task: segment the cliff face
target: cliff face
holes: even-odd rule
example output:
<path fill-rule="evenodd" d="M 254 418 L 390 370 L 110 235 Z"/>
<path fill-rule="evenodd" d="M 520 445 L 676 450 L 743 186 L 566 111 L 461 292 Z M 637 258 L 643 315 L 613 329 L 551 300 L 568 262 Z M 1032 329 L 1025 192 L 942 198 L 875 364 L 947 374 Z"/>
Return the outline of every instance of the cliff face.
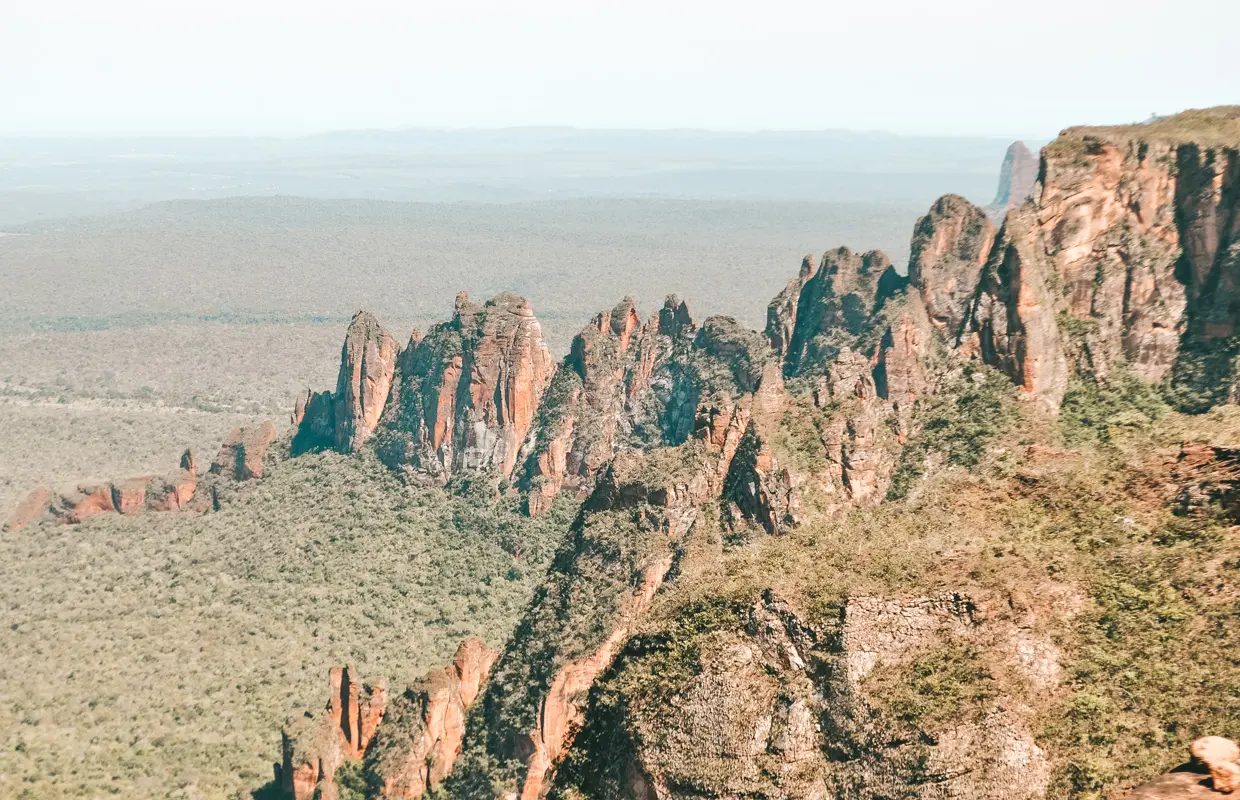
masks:
<path fill-rule="evenodd" d="M 353 452 L 372 435 L 387 402 L 400 349 L 396 340 L 384 330 L 374 316 L 366 312 L 358 312 L 351 321 L 342 351 L 340 372 L 334 398 L 334 441 L 336 448 L 342 452 Z"/>
<path fill-rule="evenodd" d="M 79 523 L 100 513 L 114 512 L 133 514 L 145 511 L 174 511 L 188 506 L 195 495 L 198 482 L 196 459 L 192 449 L 187 449 L 181 457 L 179 470 L 161 476 L 143 475 L 106 483 L 80 485 L 73 491 L 58 494 L 42 486 L 29 493 L 11 514 L 4 526 L 4 530 L 15 531 L 43 519 L 49 519 L 64 523 Z"/>
<path fill-rule="evenodd" d="M 897 663 L 946 634 L 980 638 L 997 625 L 978 618 L 972 602 L 958 595 L 906 598 L 859 596 L 846 603 L 837 622 L 811 623 L 770 591 L 748 606 L 726 601 L 683 617 L 680 625 L 664 619 L 632 639 L 594 691 L 577 753 L 557 776 L 557 796 L 667 798 L 754 796 L 787 799 L 846 797 L 868 800 L 883 797 L 1021 799 L 1043 797 L 1048 783 L 1049 763 L 1021 720 L 1006 710 L 1002 699 L 975 721 L 963 722 L 920 742 L 883 715 L 867 695 L 867 678 L 880 666 Z M 692 652 L 694 663 L 667 670 L 668 661 Z M 1029 670 L 1047 669 L 1050 662 L 1031 660 Z"/>
<path fill-rule="evenodd" d="M 548 574 L 483 686 L 493 658 L 480 646 L 394 700 L 368 751 L 328 718 L 340 758 L 365 756 L 367 774 L 383 797 L 416 797 L 433 788 L 458 798 L 863 798 L 1038 800 L 1050 793 L 1051 766 L 1033 706 L 1064 691 L 1058 646 L 1016 591 L 995 596 L 989 559 L 1029 559 L 1022 582 L 1083 548 L 1044 552 L 1026 538 L 957 569 L 1004 518 L 984 519 L 986 532 L 940 547 L 954 532 L 926 527 L 910 512 L 900 523 L 916 530 L 892 548 L 939 547 L 914 567 L 894 555 L 847 587 L 782 574 L 785 562 L 756 560 L 760 542 L 802 558 L 847 561 L 882 537 L 896 467 L 932 471 L 953 455 L 944 445 L 931 456 L 928 434 L 957 434 L 976 460 L 990 457 L 984 432 L 1007 405 L 1051 425 L 1072 380 L 1103 384 L 1124 377 L 1194 385 L 1214 399 L 1236 395 L 1234 324 L 1240 310 L 1237 232 L 1239 112 L 1230 110 L 1142 127 L 1068 130 L 1044 152 L 1035 183 L 1020 147 L 1010 152 L 1002 227 L 962 197 L 944 196 L 915 224 L 907 279 L 880 253 L 836 249 L 810 259 L 770 304 L 764 336 L 720 315 L 697 322 L 674 296 L 643 324 L 631 297 L 592 319 L 555 369 L 528 303 L 507 293 L 479 307 L 460 294 L 452 320 L 413 337 L 400 356 L 364 315 L 354 319 L 336 394 L 303 395 L 294 414 L 301 436 L 322 441 L 347 415 L 354 432 L 333 446 L 358 447 L 357 431 L 375 427 L 367 447 L 412 479 L 444 482 L 465 471 L 493 475 L 536 515 L 569 492 L 582 504 Z M 1234 449 L 1215 447 L 1181 453 L 1182 513 L 1234 505 Z M 933 696 L 943 672 L 973 693 L 948 721 L 921 714 L 923 698 L 890 700 L 912 684 Z M 1071 588 L 1038 584 L 1067 625 L 1083 604 Z M 335 754 L 290 761 L 284 772 L 323 779 Z M 1004 485 L 1014 498 L 1041 480 L 1037 463 Z M 917 571 L 938 570 L 935 585 L 912 592 L 883 582 L 917 583 Z M 840 519 L 859 528 L 866 534 L 828 544 Z M 780 599 L 779 585 L 795 589 L 813 610 Z M 1004 453 L 1024 466 L 1035 456 Z"/>
<path fill-rule="evenodd" d="M 364 759 L 363 772 L 385 800 L 416 798 L 436 788 L 451 769 L 461 748 L 466 713 L 477 697 L 497 654 L 475 637 L 462 642 L 451 664 L 431 671 L 420 681 L 390 700 L 384 681 L 373 687 L 360 684 L 352 667 L 335 667 L 329 671 L 329 698 L 325 710 L 317 715 L 309 712 L 286 723 L 283 730 L 283 759 L 278 772 L 284 796 L 297 800 L 334 796 L 336 771 L 343 765 Z"/>
<path fill-rule="evenodd" d="M 787 348 L 775 347 L 783 356 L 786 374 L 804 373 L 811 365 L 824 363 L 839 352 L 843 342 L 870 329 L 875 315 L 886 300 L 902 288 L 905 281 L 894 269 L 886 255 L 876 250 L 857 255 L 845 247 L 825 253 L 817 269 L 802 267 L 801 274 L 769 305 L 767 335 L 769 342 L 781 344 L 787 335 Z M 790 298 L 794 292 L 798 295 L 795 302 Z"/>
<path fill-rule="evenodd" d="M 997 232 L 983 211 L 959 196 L 947 195 L 935 202 L 928 213 L 919 219 L 914 229 L 908 273 L 909 282 L 919 288 L 929 319 L 951 339 L 959 338 L 969 310 L 969 306 L 994 243 Z"/>
<path fill-rule="evenodd" d="M 993 217 L 1001 220 L 1007 211 L 1020 206 L 1033 196 L 1039 172 L 1039 160 L 1023 142 L 1018 141 L 1009 146 L 1002 163 L 996 195 L 988 209 Z"/>
<path fill-rule="evenodd" d="M 395 389 L 376 436 L 376 451 L 387 464 L 444 482 L 458 471 L 493 470 L 502 476 L 512 476 L 530 431 L 541 399 L 555 368 L 542 337 L 541 328 L 527 301 L 513 294 L 501 294 L 479 308 L 463 293 L 458 296 L 453 320 L 436 326 L 400 357 Z"/>
<path fill-rule="evenodd" d="M 672 350 L 672 335 L 661 332 L 657 316 L 642 326 L 633 299 L 627 298 L 611 310 L 600 313 L 573 341 L 569 353 L 555 375 L 539 414 L 535 444 L 526 463 L 523 479 L 531 515 L 545 512 L 563 487 L 583 494 L 589 491 L 597 474 L 621 447 L 636 444 L 634 412 L 644 402 L 654 372 L 663 366 Z M 685 311 L 684 325 L 692 329 L 692 322 Z"/>

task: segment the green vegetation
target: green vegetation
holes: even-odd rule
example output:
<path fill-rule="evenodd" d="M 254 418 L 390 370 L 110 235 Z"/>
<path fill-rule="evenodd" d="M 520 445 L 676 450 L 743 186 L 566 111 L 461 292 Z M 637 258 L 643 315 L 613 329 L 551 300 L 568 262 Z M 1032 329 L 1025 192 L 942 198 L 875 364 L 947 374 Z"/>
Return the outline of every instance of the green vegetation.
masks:
<path fill-rule="evenodd" d="M 1072 446 L 1091 440 L 1107 442 L 1124 433 L 1146 430 L 1166 417 L 1170 409 L 1158 388 L 1136 377 L 1125 367 L 1120 366 L 1103 380 L 1076 375 L 1071 379 L 1061 407 L 1060 427 L 1066 442 Z"/>
<path fill-rule="evenodd" d="M 915 484 L 924 476 L 927 458 L 936 455 L 942 457 L 947 464 L 967 468 L 978 467 L 996 438 L 1011 431 L 1022 417 L 1014 388 L 1006 377 L 989 367 L 969 364 L 957 378 L 915 414 L 913 435 L 901 454 L 888 494 L 889 499 L 899 499 L 908 496 Z"/>
<path fill-rule="evenodd" d="M 1106 141 L 1124 141 L 1138 138 L 1145 143 L 1160 142 L 1173 145 L 1189 142 L 1206 146 L 1234 146 L 1240 143 L 1240 106 L 1219 106 L 1206 109 L 1194 109 L 1140 124 L 1109 126 L 1075 127 L 1067 129 L 1050 147 L 1060 150 L 1067 148 L 1087 137 L 1097 138 Z"/>
<path fill-rule="evenodd" d="M 328 667 L 352 662 L 364 679 L 388 677 L 396 690 L 450 659 L 460 639 L 476 634 L 498 647 L 525 607 L 572 517 L 571 503 L 561 503 L 546 516 L 531 520 L 518 513 L 518 498 L 465 489 L 456 496 L 437 490 L 405 487 L 375 460 L 322 453 L 278 464 L 263 481 L 215 514 L 104 515 L 77 526 L 44 526 L 1 535 L 8 556 L 0 567 L 0 601 L 10 613 L 0 633 L 0 681 L 6 700 L 0 707 L 0 773 L 8 775 L 16 797 L 221 797 L 268 782 L 285 716 L 325 705 Z"/>
<path fill-rule="evenodd" d="M 905 664 L 883 664 L 866 679 L 865 690 L 877 708 L 903 723 L 929 731 L 937 731 L 949 726 L 976 721 L 985 705 L 996 696 L 995 681 L 983 652 L 978 646 L 949 637 Z"/>

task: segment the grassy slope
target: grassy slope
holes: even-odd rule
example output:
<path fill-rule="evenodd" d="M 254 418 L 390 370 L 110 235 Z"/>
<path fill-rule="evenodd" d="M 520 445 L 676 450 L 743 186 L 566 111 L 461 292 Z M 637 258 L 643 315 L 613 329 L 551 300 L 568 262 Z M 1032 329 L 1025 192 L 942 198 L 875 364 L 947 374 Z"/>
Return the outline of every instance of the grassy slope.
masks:
<path fill-rule="evenodd" d="M 257 488 L 220 512 L 203 516 L 172 514 L 98 518 L 80 526 L 47 526 L 1 536 L 7 557 L 0 562 L 0 605 L 6 610 L 0 641 L 0 795 L 21 797 L 221 797 L 268 782 L 283 720 L 290 713 L 325 702 L 326 669 L 333 663 L 354 662 L 364 677 L 388 676 L 397 688 L 450 657 L 459 639 L 474 634 L 500 645 L 541 577 L 558 537 L 568 527 L 563 510 L 534 522 L 518 517 L 510 505 L 403 487 L 372 463 L 325 453 L 282 464 Z"/>
<path fill-rule="evenodd" d="M 904 597 L 963 589 L 994 619 L 1029 625 L 1061 648 L 1064 686 L 1054 693 L 1037 692 L 976 643 L 947 641 L 873 675 L 866 687 L 872 703 L 904 722 L 933 732 L 977 715 L 997 695 L 1031 706 L 1037 736 L 1054 761 L 1053 797 L 1097 798 L 1107 788 L 1141 782 L 1183 761 L 1191 739 L 1204 734 L 1240 736 L 1240 655 L 1240 530 L 1212 516 L 1180 516 L 1165 504 L 1169 465 L 1182 441 L 1235 442 L 1240 436 L 1240 409 L 1229 406 L 1199 417 L 1177 415 L 1149 403 L 1117 402 L 1115 397 L 1072 396 L 1062 417 L 1050 420 L 1031 408 L 1012 409 L 1000 385 L 976 384 L 960 404 L 940 398 L 922 413 L 922 423 L 938 420 L 914 440 L 910 452 L 928 453 L 934 469 L 910 471 L 904 497 L 834 519 L 812 519 L 783 537 L 752 537 L 747 544 L 701 560 L 661 597 L 640 632 L 663 644 L 629 665 L 597 694 L 603 698 L 628 697 L 639 716 L 665 713 L 678 680 L 694 673 L 712 635 L 739 626 L 739 613 L 771 587 L 809 620 L 829 625 L 849 595 L 873 593 Z M 970 430 L 972 448 L 953 456 L 952 430 Z M 999 405 L 996 425 L 983 424 Z"/>

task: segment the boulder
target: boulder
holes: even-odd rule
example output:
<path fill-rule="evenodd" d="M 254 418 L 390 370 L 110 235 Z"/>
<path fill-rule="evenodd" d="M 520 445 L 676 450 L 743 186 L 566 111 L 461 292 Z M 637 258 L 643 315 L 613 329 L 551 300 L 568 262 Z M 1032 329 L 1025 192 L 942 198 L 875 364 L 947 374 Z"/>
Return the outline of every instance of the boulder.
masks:
<path fill-rule="evenodd" d="M 1206 736 L 1193 741 L 1190 750 L 1193 759 L 1208 769 L 1212 782 L 1212 787 L 1215 792 L 1229 794 L 1240 789 L 1240 747 L 1232 740 L 1217 736 Z"/>

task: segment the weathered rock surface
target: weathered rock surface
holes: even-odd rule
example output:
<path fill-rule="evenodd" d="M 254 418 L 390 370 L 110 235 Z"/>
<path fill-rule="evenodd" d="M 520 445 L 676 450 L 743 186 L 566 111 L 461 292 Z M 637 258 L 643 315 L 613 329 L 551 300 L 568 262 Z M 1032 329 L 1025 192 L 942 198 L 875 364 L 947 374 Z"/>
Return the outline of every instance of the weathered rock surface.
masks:
<path fill-rule="evenodd" d="M 179 470 L 172 474 L 156 479 L 146 487 L 146 502 L 148 509 L 156 511 L 171 511 L 186 507 L 194 497 L 197 485 L 197 466 L 196 455 L 192 449 L 188 449 L 182 454 Z"/>
<path fill-rule="evenodd" d="M 264 462 L 271 444 L 276 439 L 278 432 L 273 422 L 268 420 L 257 426 L 237 428 L 230 433 L 209 469 L 209 473 L 236 482 L 245 482 L 262 478 L 264 470 Z"/>
<path fill-rule="evenodd" d="M 370 312 L 361 311 L 354 316 L 349 326 L 341 355 L 341 366 L 334 397 L 334 446 L 342 452 L 353 452 L 370 437 L 378 423 L 387 402 L 400 349 L 398 342 L 382 328 L 377 319 Z"/>
<path fill-rule="evenodd" d="M 784 356 L 785 375 L 800 374 L 813 364 L 821 364 L 833 358 L 845 343 L 869 330 L 875 314 L 886 300 L 902 288 L 907 280 L 895 271 L 886 255 L 877 250 L 856 254 L 842 247 L 824 254 L 818 270 L 806 272 L 804 265 L 801 272 L 806 276 L 795 304 L 781 294 L 773 305 L 795 309 L 795 320 Z M 776 326 L 782 332 L 787 326 L 787 319 L 780 317 Z M 790 294 L 793 288 L 791 284 L 783 292 Z M 768 326 L 768 339 L 772 327 Z"/>
<path fill-rule="evenodd" d="M 18 505 L 12 512 L 6 521 L 4 529 L 8 531 L 17 531 L 39 518 L 47 511 L 52 500 L 52 493 L 45 487 L 38 487 L 30 492 Z"/>
<path fill-rule="evenodd" d="M 544 796 L 553 783 L 555 766 L 569 749 L 583 719 L 585 696 L 599 674 L 609 666 L 673 567 L 678 547 L 691 538 L 702 504 L 721 496 L 730 467 L 752 418 L 754 393 L 716 391 L 695 408 L 690 439 L 681 445 L 644 452 L 619 452 L 599 479 L 553 563 L 543 589 L 535 599 L 500 661 L 482 703 L 485 728 L 468 737 L 462 764 L 450 780 L 472 785 L 499 779 L 497 764 L 520 775 L 504 796 L 532 800 Z M 728 383 L 747 373 L 748 366 L 714 363 L 711 371 L 727 371 Z M 685 324 L 669 314 L 680 336 Z M 534 687 L 530 692 L 510 692 L 512 686 Z"/>
<path fill-rule="evenodd" d="M 600 313 L 572 342 L 570 352 L 554 376 L 539 415 L 535 443 L 526 463 L 524 479 L 530 514 L 544 513 L 562 488 L 584 492 L 588 491 L 598 473 L 632 432 L 631 408 L 647 388 L 660 353 L 670 348 L 650 341 L 658 332 L 644 332 L 632 298 L 626 298 L 612 310 Z"/>
<path fill-rule="evenodd" d="M 50 518 L 66 523 L 79 523 L 100 513 L 115 512 L 133 514 L 144 510 L 167 511 L 179 509 L 186 505 L 194 495 L 197 482 L 196 466 L 193 450 L 188 450 L 182 455 L 179 471 L 165 476 L 146 475 L 132 477 L 108 483 L 92 483 L 79 485 L 74 491 L 59 495 L 44 487 L 34 490 L 18 505 L 5 524 L 5 529 L 15 531 L 42 518 Z"/>
<path fill-rule="evenodd" d="M 914 598 L 860 597 L 849 600 L 838 623 L 811 624 L 769 591 L 750 607 L 712 616 L 706 624 L 660 627 L 631 639 L 592 695 L 579 741 L 580 752 L 558 777 L 558 787 L 566 797 L 727 798 L 743 797 L 796 798 L 969 798 L 1030 800 L 1044 796 L 1050 773 L 1047 757 L 1028 732 L 1031 723 L 1003 703 L 996 703 L 977 719 L 916 735 L 900 730 L 868 703 L 865 678 L 879 664 L 896 662 L 937 643 L 954 630 L 971 636 L 985 629 L 967 598 L 956 595 Z M 668 676 L 661 667 L 673 653 L 695 653 L 695 662 Z"/>
<path fill-rule="evenodd" d="M 325 710 L 319 716 L 307 712 L 301 718 L 287 721 L 282 736 L 282 761 L 280 769 L 280 784 L 285 796 L 297 800 L 310 800 L 332 783 L 336 771 L 345 762 L 358 760 L 366 750 L 384 716 L 387 706 L 387 684 L 381 681 L 376 687 L 362 686 L 351 667 L 334 667 L 329 672 L 329 699 Z"/>
<path fill-rule="evenodd" d="M 1052 409 L 1057 409 L 1067 388 L 1069 373 L 1062 336 L 1056 317 L 1056 299 L 1051 281 L 1054 273 L 1041 246 L 1033 209 L 1025 207 L 1009 214 L 987 262 L 971 317 L 971 326 L 977 335 L 981 358 L 1010 377 L 1017 386 Z"/>
<path fill-rule="evenodd" d="M 379 796 L 387 800 L 419 797 L 437 787 L 451 771 L 463 745 L 467 711 L 477 698 L 499 653 L 474 637 L 461 643 L 451 665 L 432 671 L 393 700 L 366 759 L 366 770 L 381 787 Z"/>
<path fill-rule="evenodd" d="M 1198 798 L 1219 798 L 1229 796 L 1240 790 L 1240 747 L 1232 740 L 1216 736 L 1205 736 L 1194 741 L 1190 747 L 1191 761 L 1168 774 L 1146 785 L 1113 796 L 1115 800 L 1194 800 Z"/>
<path fill-rule="evenodd" d="M 1039 160 L 1022 141 L 1017 141 L 1010 145 L 1002 162 L 996 195 L 989 208 L 993 216 L 1001 220 L 1006 212 L 1023 204 L 1033 196 L 1039 173 Z"/>
<path fill-rule="evenodd" d="M 411 352 L 402 356 L 397 389 L 382 419 L 375 444 L 381 458 L 390 465 L 445 481 L 458 471 L 493 470 L 504 478 L 512 475 L 533 424 L 538 407 L 555 368 L 542 336 L 541 328 L 526 299 L 506 292 L 478 307 L 463 293 L 459 294 L 453 320 L 433 327 Z"/>
<path fill-rule="evenodd" d="M 919 219 L 914 229 L 908 273 L 909 282 L 919 292 L 927 313 L 935 326 L 943 331 L 952 343 L 961 335 L 971 301 L 994 243 L 997 232 L 984 212 L 960 196 L 946 194 L 934 203 L 927 214 Z"/>
<path fill-rule="evenodd" d="M 765 334 L 771 346 L 781 358 L 786 356 L 793 340 L 800 297 L 806 285 L 818 271 L 819 263 L 811 253 L 804 257 L 800 271 L 772 301 L 768 306 Z"/>

